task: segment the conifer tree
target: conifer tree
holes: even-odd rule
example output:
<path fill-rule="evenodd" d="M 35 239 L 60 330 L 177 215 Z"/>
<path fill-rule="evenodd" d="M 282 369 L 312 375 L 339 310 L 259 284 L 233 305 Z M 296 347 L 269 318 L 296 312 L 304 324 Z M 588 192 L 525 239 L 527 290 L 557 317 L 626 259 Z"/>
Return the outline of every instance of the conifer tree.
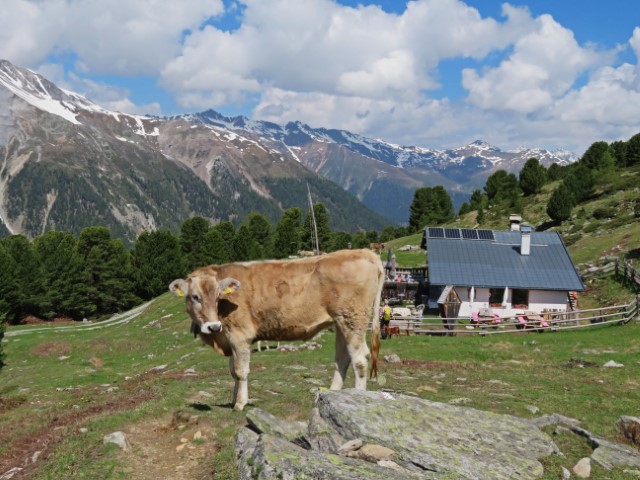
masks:
<path fill-rule="evenodd" d="M 202 217 L 196 216 L 186 220 L 181 226 L 180 243 L 182 252 L 186 262 L 187 269 L 189 272 L 207 264 L 204 252 L 204 246 L 205 236 L 210 227 L 208 222 Z"/>
<path fill-rule="evenodd" d="M 442 223 L 447 221 L 453 219 L 455 214 L 453 204 L 446 190 L 441 185 L 433 187 L 426 187 L 420 188 L 415 191 L 413 200 L 410 207 L 410 211 L 409 224 L 413 232 L 419 231 L 426 226 Z"/>
<path fill-rule="evenodd" d="M 317 203 L 313 205 L 313 212 L 315 219 L 317 233 L 318 245 L 319 250 L 324 251 L 330 247 L 332 232 L 330 224 L 329 214 L 325 207 L 322 203 Z M 303 249 L 308 250 L 313 250 L 313 245 L 315 241 L 315 231 L 314 233 L 311 211 L 308 211 L 303 224 L 302 233 L 302 239 Z"/>
<path fill-rule="evenodd" d="M 300 250 L 301 244 L 301 226 L 302 212 L 300 208 L 294 207 L 284 211 L 280 220 L 277 225 L 274 233 L 273 254 L 274 258 L 286 258 L 291 255 L 295 255 Z"/>
<path fill-rule="evenodd" d="M 18 284 L 16 280 L 16 265 L 14 260 L 8 250 L 0 242 L 0 264 L 3 268 L 0 268 L 0 331 L 3 332 L 5 322 L 10 323 L 16 323 L 19 319 L 19 307 Z M 1 354 L 2 345 L 0 342 L 0 356 Z"/>
<path fill-rule="evenodd" d="M 131 262 L 131 256 L 121 240 L 111 240 L 110 231 L 105 227 L 88 227 L 81 231 L 78 246 L 83 259 L 88 278 L 89 292 L 93 299 L 96 307 L 96 312 L 100 314 L 116 312 L 134 305 L 139 300 L 134 291 L 133 269 Z"/>
<path fill-rule="evenodd" d="M 71 233 L 65 232 L 49 231 L 35 238 L 33 245 L 36 256 L 40 265 L 45 291 L 45 301 L 48 311 L 43 312 L 46 318 L 51 318 L 57 315 L 69 316 L 76 319 L 87 317 L 96 313 L 96 307 L 89 292 L 90 288 L 82 257 L 78 249 L 78 241 Z"/>
<path fill-rule="evenodd" d="M 233 261 L 247 261 L 251 259 L 251 240 L 249 230 L 246 225 L 242 225 L 237 231 L 233 241 L 232 258 Z"/>
<path fill-rule="evenodd" d="M 529 158 L 520 172 L 519 177 L 519 185 L 525 196 L 533 195 L 541 192 L 542 188 L 546 182 L 547 178 L 547 172 L 544 166 L 539 162 L 537 158 Z"/>
<path fill-rule="evenodd" d="M 204 242 L 204 254 L 207 265 L 212 264 L 222 264 L 230 261 L 231 255 L 229 245 L 225 241 L 220 231 L 214 227 L 211 227 L 205 235 Z"/>
<path fill-rule="evenodd" d="M 13 235 L 2 239 L 2 242 L 13 259 L 16 266 L 15 274 L 17 283 L 19 287 L 17 293 L 20 316 L 29 314 L 39 316 L 46 309 L 45 300 L 44 284 L 40 266 L 36 256 L 32 245 L 26 237 L 22 235 Z"/>
<path fill-rule="evenodd" d="M 253 212 L 249 214 L 244 223 L 247 227 L 250 235 L 252 245 L 250 250 L 251 252 L 250 256 L 252 260 L 263 259 L 271 255 L 271 247 L 272 236 L 271 225 L 267 219 L 261 214 L 257 212 Z"/>
<path fill-rule="evenodd" d="M 136 289 L 137 295 L 146 300 L 153 298 L 167 291 L 168 286 L 174 279 L 182 277 L 186 273 L 186 269 L 183 259 L 178 238 L 170 232 L 165 230 L 159 230 L 151 232 L 144 231 L 137 238 L 132 254 L 132 258 Z"/>
<path fill-rule="evenodd" d="M 563 182 L 552 194 L 547 205 L 547 213 L 555 222 L 559 223 L 570 218 L 572 210 L 576 204 L 574 196 Z"/>

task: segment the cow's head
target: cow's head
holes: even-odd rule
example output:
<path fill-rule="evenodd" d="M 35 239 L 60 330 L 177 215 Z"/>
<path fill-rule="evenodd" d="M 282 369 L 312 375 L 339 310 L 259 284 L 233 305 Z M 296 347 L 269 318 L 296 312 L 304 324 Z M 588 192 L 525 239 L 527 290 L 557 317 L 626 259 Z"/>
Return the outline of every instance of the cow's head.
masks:
<path fill-rule="evenodd" d="M 169 285 L 169 290 L 179 296 L 184 296 L 186 301 L 186 309 L 192 320 L 192 327 L 191 331 L 195 334 L 200 333 L 210 334 L 222 330 L 222 323 L 219 318 L 218 311 L 218 301 L 225 296 L 237 290 L 240 286 L 240 281 L 229 277 L 219 281 L 215 275 L 207 274 L 200 274 L 183 279 L 176 279 Z"/>

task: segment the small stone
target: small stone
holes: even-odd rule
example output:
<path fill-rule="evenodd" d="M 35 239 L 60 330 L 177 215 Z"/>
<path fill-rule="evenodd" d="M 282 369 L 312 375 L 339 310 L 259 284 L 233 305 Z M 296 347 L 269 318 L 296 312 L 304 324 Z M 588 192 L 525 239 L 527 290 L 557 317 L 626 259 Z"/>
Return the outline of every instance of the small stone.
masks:
<path fill-rule="evenodd" d="M 589 478 L 591 473 L 591 465 L 589 457 L 584 457 L 573 467 L 573 471 L 578 477 L 583 478 Z"/>
<path fill-rule="evenodd" d="M 178 445 L 176 448 L 176 452 L 180 452 L 184 450 L 186 446 L 187 445 L 183 443 L 183 444 Z"/>
<path fill-rule="evenodd" d="M 154 367 L 149 370 L 149 372 L 156 372 L 164 370 L 169 366 L 166 364 L 162 364 L 164 365 L 161 365 Z"/>
<path fill-rule="evenodd" d="M 616 430 L 619 435 L 629 441 L 636 446 L 640 446 L 640 417 L 625 416 L 621 416 L 616 423 Z"/>
<path fill-rule="evenodd" d="M 180 440 L 181 444 L 182 442 L 183 444 L 188 442 L 188 439 L 183 437 Z"/>
<path fill-rule="evenodd" d="M 199 430 L 194 433 L 193 438 L 194 441 L 202 438 L 202 432 Z"/>
<path fill-rule="evenodd" d="M 562 469 L 562 479 L 564 480 L 568 480 L 571 478 L 571 474 L 569 470 L 567 468 L 563 467 L 561 467 Z"/>
<path fill-rule="evenodd" d="M 23 469 L 19 467 L 14 467 L 8 471 L 3 474 L 0 478 L 0 480 L 7 480 L 11 479 L 15 475 Z"/>
<path fill-rule="evenodd" d="M 43 452 L 39 451 L 35 451 L 31 457 L 31 463 L 36 463 L 36 462 L 41 454 Z"/>
<path fill-rule="evenodd" d="M 388 363 L 400 363 L 402 362 L 400 358 L 397 354 L 392 354 L 390 355 L 385 355 L 383 358 L 384 361 Z"/>
<path fill-rule="evenodd" d="M 536 414 L 539 412 L 539 408 L 535 406 L 529 405 L 525 408 L 530 412 L 535 415 Z"/>
<path fill-rule="evenodd" d="M 347 453 L 346 457 L 361 459 L 369 462 L 376 463 L 382 460 L 391 460 L 395 452 L 388 448 L 380 445 L 372 444 L 365 444 L 360 449 Z"/>
<path fill-rule="evenodd" d="M 354 451 L 359 449 L 363 446 L 363 442 L 361 439 L 357 438 L 349 441 L 341 445 L 338 450 L 338 454 L 342 455 L 346 455 L 349 452 Z"/>
<path fill-rule="evenodd" d="M 624 364 L 618 363 L 617 364 L 614 360 L 610 360 L 603 365 L 603 367 L 608 368 L 620 368 L 624 367 Z"/>
<path fill-rule="evenodd" d="M 84 434 L 85 433 L 89 432 L 88 431 L 88 429 L 84 427 L 83 427 L 79 429 L 79 432 Z"/>
<path fill-rule="evenodd" d="M 107 435 L 103 437 L 103 443 L 105 444 L 112 443 L 116 445 L 122 449 L 122 450 L 127 451 L 130 447 L 129 443 L 124 432 L 118 431 Z"/>

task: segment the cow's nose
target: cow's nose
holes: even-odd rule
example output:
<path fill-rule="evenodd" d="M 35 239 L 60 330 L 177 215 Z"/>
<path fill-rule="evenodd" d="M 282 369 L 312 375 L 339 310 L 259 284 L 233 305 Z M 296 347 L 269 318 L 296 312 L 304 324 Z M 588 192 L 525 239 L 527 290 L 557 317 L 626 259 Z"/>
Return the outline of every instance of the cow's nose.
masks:
<path fill-rule="evenodd" d="M 210 334 L 216 332 L 220 332 L 222 329 L 222 323 L 219 321 L 210 321 L 212 322 L 207 322 L 202 325 L 201 328 L 201 332 L 206 334 Z"/>

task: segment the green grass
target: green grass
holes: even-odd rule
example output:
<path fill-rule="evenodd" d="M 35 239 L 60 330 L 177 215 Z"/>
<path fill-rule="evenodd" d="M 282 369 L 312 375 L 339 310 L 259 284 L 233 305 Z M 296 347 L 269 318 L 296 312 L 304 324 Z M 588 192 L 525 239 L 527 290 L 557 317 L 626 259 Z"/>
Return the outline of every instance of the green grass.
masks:
<path fill-rule="evenodd" d="M 45 449 L 32 478 L 43 479 L 76 478 L 132 478 L 132 462 L 144 456 L 144 444 L 133 444 L 133 453 L 123 454 L 115 447 L 102 445 L 103 435 L 118 430 L 127 431 L 137 426 L 149 430 L 148 441 L 154 444 L 169 434 L 153 431 L 149 422 L 167 424 L 173 412 L 180 411 L 199 416 L 212 433 L 192 445 L 208 453 L 199 459 L 202 475 L 218 479 L 237 479 L 232 441 L 238 427 L 245 424 L 245 415 L 229 409 L 232 386 L 227 360 L 204 347 L 188 333 L 189 324 L 181 300 L 167 294 L 156 299 L 142 315 L 123 325 L 95 331 L 34 333 L 30 335 L 6 337 L 7 365 L 0 374 L 0 459 L 9 456 L 19 444 L 32 444 L 36 438 L 49 438 L 51 447 Z M 388 389 L 414 393 L 423 398 L 444 402 L 463 397 L 471 399 L 471 407 L 530 418 L 529 405 L 539 407 L 541 414 L 557 413 L 582 420 L 582 427 L 606 438 L 615 438 L 614 423 L 622 415 L 636 415 L 640 399 L 640 325 L 635 323 L 624 326 L 600 327 L 588 331 L 472 337 L 405 336 L 382 342 L 382 355 L 397 353 L 405 362 L 398 365 L 382 363 L 380 367 Z M 287 353 L 271 351 L 253 354 L 249 393 L 256 406 L 289 420 L 306 420 L 318 385 L 329 386 L 333 371 L 334 335 L 328 331 L 318 340 L 324 348 Z M 548 478 L 558 478 L 562 464 L 569 469 L 588 450 L 583 441 L 569 434 L 553 438 L 568 458 L 555 457 L 544 460 Z M 624 479 L 621 471 L 606 472 L 594 466 L 593 479 Z M 624 364 L 625 368 L 601 368 L 608 359 Z M 142 328 L 167 314 L 157 327 Z M 174 444 L 170 446 L 165 457 L 175 457 Z M 164 371 L 150 372 L 153 367 L 166 364 Z M 184 375 L 185 370 L 193 368 L 196 375 Z M 78 434 L 79 428 L 88 428 L 87 434 Z M 576 358 L 587 366 L 578 369 Z M 347 386 L 353 386 L 352 371 Z M 63 390 L 70 386 L 80 390 Z"/>

